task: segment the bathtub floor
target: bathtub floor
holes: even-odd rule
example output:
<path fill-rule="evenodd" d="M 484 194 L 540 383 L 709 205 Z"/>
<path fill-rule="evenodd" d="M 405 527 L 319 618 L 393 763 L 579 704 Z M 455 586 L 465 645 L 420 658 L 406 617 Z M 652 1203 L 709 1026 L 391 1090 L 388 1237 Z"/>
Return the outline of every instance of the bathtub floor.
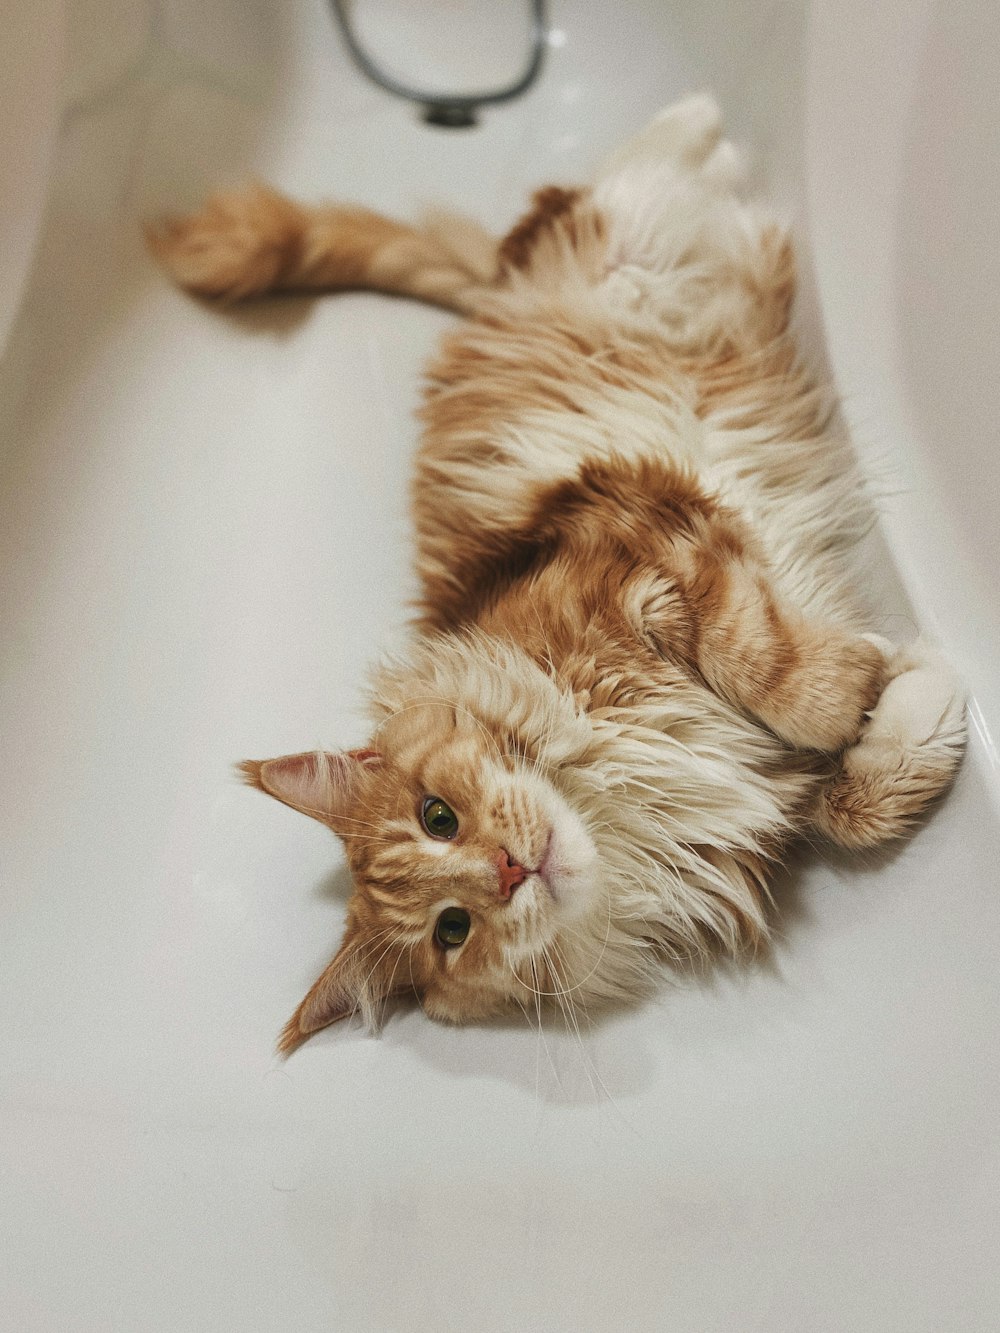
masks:
<path fill-rule="evenodd" d="M 876 863 L 805 857 L 780 887 L 781 932 L 772 957 L 748 969 L 668 986 L 659 1001 L 593 1026 L 447 1030 L 405 1010 L 377 1041 L 345 1026 L 322 1034 L 285 1065 L 272 1056 L 273 1038 L 338 939 L 346 885 L 338 848 L 318 827 L 236 784 L 232 760 L 362 740 L 360 681 L 375 652 L 398 641 L 409 587 L 405 497 L 418 375 L 446 315 L 364 294 L 217 314 L 172 291 L 142 252 L 138 218 L 251 172 L 306 195 L 339 195 L 401 212 L 442 197 L 503 227 L 535 181 L 574 178 L 661 103 L 714 78 L 711 40 L 666 59 L 651 50 L 642 6 L 554 48 L 546 81 L 526 100 L 465 135 L 428 129 L 347 70 L 322 6 L 143 6 L 95 0 L 77 12 L 70 109 L 33 282 L 0 374 L 4 757 L 0 1100 L 0 1305 L 16 1330 L 758 1330 L 993 1329 L 1000 1292 L 996 1269 L 998 937 L 996 818 L 977 754 L 951 797 L 912 841 Z M 790 18 L 743 35 L 778 60 L 797 35 Z M 727 88 L 742 132 L 782 121 Z M 608 64 L 629 70 L 627 103 L 590 73 Z M 680 37 L 698 28 L 695 6 L 679 6 Z M 553 6 L 569 32 L 580 5 Z"/>

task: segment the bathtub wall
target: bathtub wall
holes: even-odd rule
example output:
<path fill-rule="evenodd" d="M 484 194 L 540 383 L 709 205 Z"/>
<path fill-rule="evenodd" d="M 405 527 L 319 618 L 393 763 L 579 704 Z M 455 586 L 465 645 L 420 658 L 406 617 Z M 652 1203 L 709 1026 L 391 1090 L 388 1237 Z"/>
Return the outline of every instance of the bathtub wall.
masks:
<path fill-rule="evenodd" d="M 991 772 L 987 783 L 996 791 L 996 740 L 1000 739 L 1000 452 L 997 446 L 1000 399 L 996 331 L 1000 324 L 1000 251 L 994 230 L 1000 163 L 1000 11 L 987 0 L 905 0 L 873 6 L 863 0 L 818 0 L 812 5 L 806 47 L 805 154 L 809 243 L 821 290 L 821 311 L 831 358 L 856 443 L 885 490 L 883 526 L 923 627 L 938 637 L 963 670 L 973 693 L 972 714 L 983 746 L 975 752 Z"/>

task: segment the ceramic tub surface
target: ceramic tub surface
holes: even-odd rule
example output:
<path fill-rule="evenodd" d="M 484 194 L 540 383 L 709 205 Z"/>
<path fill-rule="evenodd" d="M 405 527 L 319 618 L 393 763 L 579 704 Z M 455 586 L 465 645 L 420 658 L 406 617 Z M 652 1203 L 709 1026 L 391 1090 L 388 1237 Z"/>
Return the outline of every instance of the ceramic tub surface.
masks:
<path fill-rule="evenodd" d="M 996 635 L 991 547 L 998 469 L 981 397 L 949 411 L 947 359 L 978 354 L 955 306 L 943 365 L 930 357 L 941 294 L 921 255 L 943 253 L 932 201 L 943 161 L 973 199 L 991 147 L 981 126 L 987 9 L 918 5 L 552 3 L 553 40 L 544 77 L 528 96 L 463 133 L 431 129 L 349 69 L 321 0 L 73 0 L 64 118 L 32 277 L 0 369 L 0 583 L 3 607 L 0 1168 L 0 1306 L 17 1330 L 416 1330 L 420 1329 L 981 1330 L 995 1327 L 997 1209 L 998 832 L 989 745 Z M 917 618 L 946 637 L 973 685 L 983 726 L 953 795 L 909 844 L 872 862 L 805 854 L 779 887 L 780 929 L 773 957 L 751 968 L 668 985 L 657 1002 L 582 1029 L 444 1028 L 402 1011 L 377 1041 L 346 1026 L 320 1035 L 285 1065 L 271 1054 L 275 1034 L 337 942 L 347 887 L 337 845 L 318 827 L 235 783 L 232 760 L 362 739 L 362 672 L 375 653 L 399 641 L 408 593 L 406 490 L 419 372 L 448 316 L 370 295 L 271 304 L 222 316 L 172 291 L 141 249 L 139 218 L 252 174 L 306 196 L 341 196 L 404 214 L 442 198 L 502 228 L 537 182 L 576 179 L 659 106 L 698 86 L 717 91 L 736 137 L 756 145 L 758 178 L 796 214 L 804 259 L 803 339 L 848 382 L 847 412 L 868 461 L 902 478 L 870 564 L 882 628 L 905 638 Z M 997 285 L 971 283 L 979 232 L 950 217 L 958 305 L 984 320 Z M 969 64 L 948 105 L 969 169 L 935 135 L 935 43 Z M 898 97 L 887 100 L 875 67 L 898 69 Z"/>

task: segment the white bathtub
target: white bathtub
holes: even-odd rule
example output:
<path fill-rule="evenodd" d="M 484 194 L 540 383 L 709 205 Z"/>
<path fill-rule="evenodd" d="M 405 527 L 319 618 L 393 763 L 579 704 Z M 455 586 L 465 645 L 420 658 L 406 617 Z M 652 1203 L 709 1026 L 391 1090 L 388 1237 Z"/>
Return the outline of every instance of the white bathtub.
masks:
<path fill-rule="evenodd" d="M 995 733 L 1000 735 L 995 330 L 999 313 L 995 226 L 998 54 L 995 9 L 984 0 L 552 3 L 556 40 L 540 85 L 469 132 L 432 130 L 349 69 L 322 0 L 72 0 L 64 119 L 35 266 L 0 368 L 0 585 L 3 599 L 0 1169 L 0 1311 L 11 1330 L 206 1330 L 463 1330 L 983 1330 L 996 1328 L 1000 965 Z M 973 688 L 976 734 L 956 791 L 909 844 L 863 865 L 837 856 L 805 856 L 782 888 L 780 938 L 770 963 L 668 988 L 660 1000 L 576 1035 L 511 1027 L 451 1031 L 404 1011 L 377 1041 L 344 1027 L 320 1035 L 284 1066 L 271 1055 L 274 1036 L 338 938 L 345 884 L 337 846 L 318 828 L 235 784 L 231 760 L 359 739 L 363 665 L 400 634 L 409 582 L 405 498 L 418 374 L 446 315 L 365 294 L 216 315 L 172 291 L 142 252 L 138 218 L 253 172 L 305 196 L 338 195 L 404 213 L 443 198 L 503 227 L 535 182 L 575 179 L 653 110 L 695 86 L 718 92 L 736 138 L 755 144 L 764 187 L 796 213 L 804 262 L 803 339 L 837 373 L 862 454 L 891 492 L 870 568 L 882 628 L 904 639 L 918 621 L 945 641 Z"/>

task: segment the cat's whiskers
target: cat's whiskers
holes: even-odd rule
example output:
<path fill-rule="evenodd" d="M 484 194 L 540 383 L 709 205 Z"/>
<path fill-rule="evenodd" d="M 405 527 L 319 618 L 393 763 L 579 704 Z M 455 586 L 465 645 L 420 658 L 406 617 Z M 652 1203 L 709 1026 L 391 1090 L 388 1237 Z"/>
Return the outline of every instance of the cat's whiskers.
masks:
<path fill-rule="evenodd" d="M 367 965 L 375 953 L 383 944 L 385 940 L 399 930 L 398 925 L 392 924 L 363 939 L 345 954 L 345 962 L 349 962 L 363 966 Z M 374 967 L 368 974 L 365 980 L 370 980 Z"/>
<path fill-rule="evenodd" d="M 359 990 L 359 996 L 365 994 L 376 971 L 384 958 L 406 934 L 405 926 L 389 927 L 388 933 L 392 936 L 369 970 Z M 376 1027 L 380 1027 L 388 996 L 388 990 L 381 990 L 381 1005 L 378 1016 L 372 1015 Z M 393 971 L 393 977 L 396 969 L 394 966 Z M 365 959 L 366 963 L 371 955 Z"/>
<path fill-rule="evenodd" d="M 557 987 L 554 993 L 568 1032 L 574 1036 L 580 1051 L 583 1067 L 588 1079 L 595 1101 L 600 1101 L 594 1078 L 597 1071 L 583 1040 L 577 1016 L 575 1000 L 570 989 L 559 989 L 560 978 L 557 962 L 561 957 L 556 942 L 551 940 L 551 954 L 548 945 L 542 945 L 542 951 L 546 959 L 550 975 Z M 602 1083 L 605 1094 L 609 1096 L 607 1088 Z"/>
<path fill-rule="evenodd" d="M 621 1110 L 616 1099 L 608 1087 L 581 1033 L 578 1018 L 578 1014 L 581 1009 L 588 1029 L 588 1038 L 593 1036 L 593 1023 L 586 1003 L 582 996 L 571 996 L 566 992 L 572 1007 L 573 1025 L 580 1047 L 581 1053 L 595 1099 L 600 1100 L 593 1082 L 595 1077 L 608 1102 L 614 1109 L 619 1119 L 632 1133 L 636 1133 L 635 1126 L 630 1123 Z M 552 946 L 557 959 L 563 957 L 557 944 L 553 939 Z"/>
<path fill-rule="evenodd" d="M 399 838 L 393 836 L 391 832 L 386 829 L 385 821 L 369 820 L 351 816 L 343 816 L 338 819 L 338 824 L 345 824 L 349 823 L 357 826 L 357 830 L 353 828 L 344 828 L 340 830 L 343 837 L 357 842 L 366 841 L 396 842 Z M 365 829 L 371 829 L 375 831 L 369 834 L 359 831 Z"/>
<path fill-rule="evenodd" d="M 555 1078 L 558 1083 L 558 1075 L 551 1055 L 545 1042 L 540 1018 L 536 1027 L 535 1078 L 535 1098 L 539 1101 L 541 1053 L 544 1048 Z M 522 1012 L 529 1027 L 533 1026 L 531 1016 L 528 1009 L 518 996 L 514 995 L 513 999 Z"/>
<path fill-rule="evenodd" d="M 413 949 L 406 951 L 411 988 L 414 997 L 418 1006 L 425 1017 L 429 1017 L 416 984 L 413 974 Z"/>
<path fill-rule="evenodd" d="M 533 987 L 528 987 L 534 994 L 539 1038 L 548 1058 L 557 1085 L 562 1092 L 563 1090 L 562 1080 L 543 1030 L 543 1019 L 541 1001 L 542 993 L 538 984 L 538 977 L 535 960 L 532 956 L 529 961 L 532 977 L 535 983 Z"/>
<path fill-rule="evenodd" d="M 398 928 L 394 924 L 377 931 L 373 936 L 367 936 L 363 938 L 356 944 L 344 951 L 343 958 L 344 964 L 352 965 L 356 963 L 364 966 L 386 938 Z M 359 987 L 356 993 L 355 1002 L 347 1017 L 350 1019 L 357 1015 L 361 1007 L 363 988 Z M 370 971 L 366 980 L 370 979 L 372 972 Z"/>
<path fill-rule="evenodd" d="M 344 962 L 366 961 L 386 937 L 396 930 L 398 926 L 394 923 L 384 927 L 370 935 L 366 935 L 350 948 L 345 951 Z"/>
<path fill-rule="evenodd" d="M 380 929 L 373 935 L 365 936 L 350 948 L 346 950 L 344 956 L 345 962 L 349 960 L 354 961 L 362 954 L 370 954 L 379 944 L 381 940 L 398 928 L 393 924 Z"/>
<path fill-rule="evenodd" d="M 513 962 L 505 952 L 504 957 L 508 967 L 515 978 L 534 998 L 535 1023 L 538 1040 L 536 1044 L 536 1097 L 538 1096 L 540 1080 L 540 1051 L 544 1049 L 557 1084 L 562 1091 L 562 1081 L 549 1044 L 545 1037 L 542 999 L 551 993 L 541 989 L 535 958 L 532 956 L 527 960 L 533 984 L 525 980 L 520 974 Z M 515 992 L 510 996 L 521 1010 L 530 1026 L 532 1016 L 527 1006 Z M 546 959 L 546 967 L 551 969 L 551 959 Z"/>
<path fill-rule="evenodd" d="M 607 913 L 605 933 L 598 956 L 590 970 L 583 978 L 572 986 L 558 991 L 545 992 L 545 994 L 557 997 L 561 995 L 565 996 L 582 989 L 590 978 L 597 972 L 609 944 L 612 922 L 612 907 L 610 894 L 607 894 Z M 560 928 L 563 933 L 585 939 L 580 933 L 570 926 L 564 926 Z M 545 944 L 541 950 L 545 951 Z"/>
<path fill-rule="evenodd" d="M 382 1026 L 388 1002 L 392 995 L 395 977 L 405 952 L 410 964 L 411 980 L 412 982 L 412 949 L 400 949 L 395 962 L 387 984 L 378 1018 L 378 1027 Z"/>
<path fill-rule="evenodd" d="M 376 820 L 369 820 L 351 816 L 340 816 L 337 823 L 348 823 L 365 828 L 381 829 L 384 826 Z M 353 831 L 348 829 L 348 836 L 353 836 Z"/>

